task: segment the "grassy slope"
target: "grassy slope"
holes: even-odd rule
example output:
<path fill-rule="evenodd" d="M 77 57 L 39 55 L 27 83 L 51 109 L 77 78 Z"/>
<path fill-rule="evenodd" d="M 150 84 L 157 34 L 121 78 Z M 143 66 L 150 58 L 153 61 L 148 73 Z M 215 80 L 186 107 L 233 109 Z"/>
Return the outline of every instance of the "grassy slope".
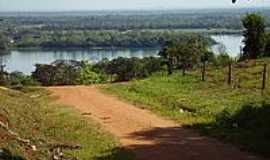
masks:
<path fill-rule="evenodd" d="M 72 151 L 68 151 L 66 155 L 84 160 L 99 159 L 128 159 L 126 153 L 122 152 L 118 147 L 119 145 L 116 139 L 102 131 L 99 126 L 86 120 L 79 116 L 79 113 L 70 108 L 62 106 L 57 106 L 51 103 L 53 99 L 49 97 L 47 93 L 43 90 L 35 89 L 24 89 L 24 93 L 22 92 L 11 90 L 6 90 L 0 89 L 0 118 L 4 119 L 8 119 L 10 127 L 12 130 L 20 134 L 20 136 L 31 140 L 33 144 L 37 146 L 38 151 L 31 151 L 6 134 L 4 130 L 0 128 L 0 148 L 8 150 L 14 155 L 29 159 L 37 160 L 38 159 L 49 159 L 50 155 L 48 152 L 49 148 L 46 145 L 50 143 L 79 144 L 82 146 L 82 150 Z"/>
<path fill-rule="evenodd" d="M 268 86 L 262 97 L 260 88 L 261 84 L 261 75 L 262 67 L 258 62 L 257 64 L 242 68 L 236 68 L 234 71 L 234 83 L 231 87 L 226 84 L 226 78 L 227 68 L 219 69 L 208 69 L 208 77 L 207 82 L 200 81 L 200 75 L 199 71 L 193 71 L 188 76 L 184 77 L 177 73 L 169 77 L 164 73 L 159 73 L 144 80 L 135 81 L 125 84 L 114 84 L 105 89 L 106 92 L 117 95 L 121 98 L 130 101 L 139 106 L 153 111 L 166 117 L 172 118 L 186 126 L 200 129 L 206 133 L 216 136 L 230 142 L 243 145 L 245 149 L 261 153 L 269 157 L 270 152 L 269 147 L 270 127 L 267 127 L 270 121 L 267 115 L 260 114 L 263 113 L 270 113 L 262 103 L 270 100 L 270 78 L 267 82 Z M 265 108 L 254 112 L 253 118 L 249 112 L 244 110 L 248 104 L 261 108 Z M 253 107 L 250 112 L 253 112 Z M 261 133 L 258 133 L 260 128 Z M 234 120 L 236 121 L 234 125 Z"/>

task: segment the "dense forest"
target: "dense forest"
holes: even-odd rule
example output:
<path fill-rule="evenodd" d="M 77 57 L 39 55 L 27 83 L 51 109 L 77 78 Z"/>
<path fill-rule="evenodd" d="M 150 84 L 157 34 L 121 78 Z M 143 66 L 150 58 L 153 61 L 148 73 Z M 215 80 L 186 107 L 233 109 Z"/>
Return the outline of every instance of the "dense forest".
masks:
<path fill-rule="evenodd" d="M 243 26 L 241 21 L 245 14 L 251 12 L 258 12 L 265 17 L 266 23 L 266 29 L 270 26 L 268 18 L 270 17 L 270 9 L 258 9 L 248 9 L 192 10 L 177 11 L 179 10 L 161 11 L 103 11 L 81 12 L 45 12 L 29 13 L 25 12 L 21 13 L 0 13 L 0 33 L 5 39 L 0 40 L 11 48 L 54 48 L 58 49 L 65 48 L 83 48 L 83 49 L 104 47 L 111 48 L 126 48 L 124 47 L 133 48 L 139 47 L 158 48 L 163 46 L 166 42 L 176 40 L 184 40 L 188 37 L 199 37 L 205 39 L 210 45 L 215 42 L 204 33 L 242 33 Z"/>
<path fill-rule="evenodd" d="M 35 13 L 0 13 L 0 19 L 4 22 L 3 25 L 7 27 L 20 26 L 26 28 L 30 28 L 34 27 L 47 30 L 58 29 L 62 29 L 67 30 L 72 29 L 95 30 L 119 30 L 142 29 L 214 29 L 218 28 L 235 29 L 242 29 L 241 19 L 246 13 L 255 12 L 259 12 L 269 18 L 270 13 L 269 9 L 217 9 L 207 10 L 187 10 L 181 11 L 177 10 L 163 11 L 109 11 L 73 12 L 41 13 L 43 12 Z"/>
<path fill-rule="evenodd" d="M 3 40 L 11 48 L 55 48 L 59 49 L 64 48 L 83 48 L 83 49 L 104 47 L 113 48 L 129 47 L 130 48 L 142 47 L 159 48 L 163 46 L 166 42 L 174 40 L 184 40 L 188 37 L 200 37 L 206 40 L 210 45 L 215 42 L 203 33 L 241 33 L 243 28 L 241 20 L 246 13 L 251 12 L 261 11 L 261 14 L 266 16 L 266 27 L 269 26 L 267 18 L 270 14 L 270 10 L 266 9 L 262 10 L 256 9 L 222 9 L 220 10 L 188 10 L 180 11 L 176 10 L 164 11 L 109 11 L 75 12 L 59 12 L 55 13 L 47 12 L 29 13 L 25 12 L 21 13 L 0 13 L 0 33 L 6 38 Z M 197 32 L 191 34 L 185 32 Z"/>
<path fill-rule="evenodd" d="M 14 40 L 10 47 L 19 48 L 44 48 L 42 49 L 51 48 L 63 49 L 70 48 L 82 48 L 86 49 L 91 48 L 105 48 L 103 47 L 112 48 L 137 48 L 141 47 L 146 48 L 159 48 L 164 45 L 168 41 L 179 40 L 183 41 L 189 38 L 194 37 L 202 38 L 209 44 L 215 43 L 210 37 L 199 34 L 185 34 L 180 32 L 174 31 L 159 31 L 155 32 L 147 31 L 128 31 L 124 32 L 116 31 L 84 31 L 80 30 L 74 31 L 38 31 L 40 30 L 32 31 L 19 31 L 10 38 Z"/>

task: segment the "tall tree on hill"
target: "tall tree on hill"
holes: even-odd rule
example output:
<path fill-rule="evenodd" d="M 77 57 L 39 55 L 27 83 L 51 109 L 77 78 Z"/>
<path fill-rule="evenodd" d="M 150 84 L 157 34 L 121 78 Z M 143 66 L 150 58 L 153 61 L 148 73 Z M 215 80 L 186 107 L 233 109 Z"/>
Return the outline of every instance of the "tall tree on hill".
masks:
<path fill-rule="evenodd" d="M 3 34 L 2 36 L 0 32 L 0 54 L 6 51 L 7 49 L 7 43 L 4 37 L 3 38 Z"/>
<path fill-rule="evenodd" d="M 264 55 L 262 56 L 266 57 L 270 57 L 270 33 L 267 33 L 265 37 L 265 46 Z"/>
<path fill-rule="evenodd" d="M 261 15 L 253 13 L 251 14 L 247 14 L 245 18 L 242 21 L 245 30 L 243 34 L 244 38 L 244 41 L 243 41 L 245 45 L 243 49 L 243 54 L 241 58 L 244 59 L 250 58 L 251 59 L 255 59 L 263 55 L 265 44 L 265 23 L 264 19 Z"/>
<path fill-rule="evenodd" d="M 5 66 L 4 64 L 4 60 L 2 56 L 1 58 L 1 54 L 4 54 L 6 52 L 7 48 L 6 42 L 1 33 L 0 34 L 0 85 L 4 85 L 6 73 L 4 70 Z"/>
<path fill-rule="evenodd" d="M 166 59 L 168 67 L 168 73 L 171 74 L 173 66 L 174 66 L 182 71 L 183 76 L 185 76 L 187 70 L 200 63 L 202 59 L 202 55 L 203 57 L 207 51 L 207 46 L 201 39 L 194 38 L 184 41 L 178 41 L 172 42 L 161 51 L 159 55 Z"/>

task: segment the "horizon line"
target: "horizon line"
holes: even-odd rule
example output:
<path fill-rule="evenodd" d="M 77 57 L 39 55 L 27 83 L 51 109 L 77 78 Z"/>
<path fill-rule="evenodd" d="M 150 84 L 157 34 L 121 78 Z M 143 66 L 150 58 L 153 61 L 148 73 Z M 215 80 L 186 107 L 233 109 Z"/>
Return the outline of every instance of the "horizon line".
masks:
<path fill-rule="evenodd" d="M 221 9 L 226 10 L 230 10 L 253 9 L 270 9 L 270 6 L 264 7 L 259 6 L 251 7 L 247 6 L 247 7 L 240 6 L 242 7 L 236 6 L 234 7 L 214 7 L 188 8 L 131 8 L 123 9 L 125 8 L 113 9 L 74 9 L 68 10 L 70 9 L 61 9 L 43 10 L 12 10 L 0 11 L 0 13 L 54 13 L 75 12 L 108 12 L 127 11 L 184 11 L 201 10 L 208 10 L 206 9 L 213 10 L 217 10 Z"/>

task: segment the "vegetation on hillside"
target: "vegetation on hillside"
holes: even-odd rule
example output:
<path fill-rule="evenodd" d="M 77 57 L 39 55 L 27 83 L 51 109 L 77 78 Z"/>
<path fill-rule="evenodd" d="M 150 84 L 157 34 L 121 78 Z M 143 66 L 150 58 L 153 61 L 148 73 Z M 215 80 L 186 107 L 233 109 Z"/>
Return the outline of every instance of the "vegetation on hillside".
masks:
<path fill-rule="evenodd" d="M 246 58 L 255 59 L 259 57 L 264 56 L 265 48 L 265 43 L 269 43 L 270 42 L 266 42 L 265 35 L 266 37 L 265 30 L 265 22 L 263 17 L 257 14 L 248 14 L 242 21 L 245 28 L 243 35 L 245 38 L 243 42 L 245 43 L 245 45 L 243 49 L 243 54 L 241 58 L 248 59 Z"/>
<path fill-rule="evenodd" d="M 181 69 L 183 74 L 184 75 L 185 75 L 187 70 L 192 68 L 196 65 L 200 63 L 201 61 L 205 61 L 210 60 L 210 57 L 214 57 L 214 54 L 208 51 L 209 45 L 200 39 L 199 38 L 195 39 L 191 38 L 185 41 L 174 41 L 170 42 L 160 51 L 159 55 L 166 61 L 167 65 L 168 75 L 172 74 L 173 70 L 173 68 Z"/>
<path fill-rule="evenodd" d="M 0 85 L 18 86 L 25 85 L 36 85 L 40 84 L 45 86 L 58 85 L 96 84 L 111 81 L 132 81 L 124 84 L 114 84 L 105 89 L 108 93 L 113 93 L 142 107 L 176 120 L 188 127 L 197 128 L 204 132 L 222 139 L 242 146 L 246 149 L 270 157 L 268 141 L 270 137 L 269 124 L 269 115 L 270 96 L 269 83 L 267 64 L 270 65 L 269 59 L 249 60 L 269 56 L 270 41 L 269 34 L 265 30 L 266 23 L 259 14 L 248 14 L 242 21 L 244 26 L 245 46 L 238 62 L 234 61 L 225 52 L 219 55 L 215 55 L 207 50 L 214 42 L 206 36 L 195 34 L 184 34 L 172 31 L 140 31 L 134 30 L 130 31 L 128 25 L 118 28 L 119 31 L 112 30 L 108 31 L 92 31 L 69 27 L 65 22 L 59 23 L 57 17 L 50 17 L 49 21 L 57 20 L 56 26 L 47 25 L 38 27 L 31 31 L 26 27 L 17 29 L 14 35 L 9 35 L 14 28 L 9 30 L 7 34 L 16 40 L 10 46 L 15 47 L 67 48 L 110 47 L 163 47 L 160 52 L 160 57 L 136 58 L 118 58 L 110 61 L 105 59 L 95 64 L 84 62 L 59 60 L 47 65 L 37 64 L 36 69 L 30 77 L 17 72 L 7 73 L 2 70 L 0 74 Z M 80 127 L 81 120 L 69 113 L 63 115 L 61 110 L 51 110 L 47 99 L 42 94 L 42 99 L 36 98 L 31 93 L 22 93 L 14 92 L 15 96 L 10 95 L 6 90 L 3 94 L 9 100 L 20 94 L 18 100 L 27 99 L 24 103 L 13 104 L 15 106 L 22 105 L 22 111 L 11 107 L 11 112 L 22 113 L 34 104 L 25 104 L 31 102 L 40 107 L 33 107 L 33 112 L 28 113 L 22 116 L 34 115 L 32 119 L 24 118 L 21 122 L 27 121 L 21 127 L 36 127 L 27 125 L 37 122 L 43 125 L 39 128 L 33 128 L 42 138 L 47 137 L 51 140 L 61 140 L 78 141 L 89 148 L 92 139 L 86 135 L 86 139 L 76 139 L 74 135 L 85 135 L 88 131 L 96 133 L 89 128 Z M 91 151 L 70 153 L 84 158 L 93 156 Z M 34 154 L 28 155 L 20 149 L 11 152 L 25 156 L 37 156 Z M 28 130 L 13 128 L 22 134 L 31 135 Z M 58 115 L 59 112 L 61 122 L 51 118 L 51 114 Z M 65 128 L 67 119 L 75 119 L 74 123 L 68 124 L 70 128 Z M 114 142 L 104 136 L 105 140 L 101 145 Z M 101 149 L 94 152 L 99 153 L 105 149 L 101 146 L 94 149 Z M 75 132 L 70 134 L 77 127 L 81 129 L 80 133 Z M 8 143 L 7 149 L 11 151 L 12 143 Z M 118 146 L 114 143 L 108 149 Z M 166 65 L 169 75 L 165 73 Z M 56 131 L 63 135 L 55 135 Z M 182 75 L 176 71 L 182 70 Z M 39 142 L 39 139 L 34 139 L 34 142 Z M 37 116 L 44 113 L 45 116 Z M 102 140 L 97 137 L 98 142 Z M 61 133 L 61 129 L 66 132 Z M 46 156 L 46 152 L 41 152 Z M 83 26 L 88 24 L 80 24 Z M 42 132 L 44 130 L 49 132 Z"/>
<path fill-rule="evenodd" d="M 110 159 L 114 160 L 125 159 L 130 159 L 129 154 L 116 148 L 119 148 L 119 143 L 110 135 L 102 131 L 99 126 L 81 117 L 79 113 L 71 108 L 57 105 L 53 103 L 53 100 L 46 91 L 40 89 L 20 88 L 20 91 L 2 89 L 1 87 L 0 92 L 0 159 L 17 160 L 31 160 L 46 159 L 57 158 L 58 155 L 55 146 L 66 146 L 64 150 L 64 157 L 83 160 L 91 160 Z M 4 129 L 4 125 L 9 127 L 5 128 Z"/>
<path fill-rule="evenodd" d="M 2 33 L 0 33 L 0 55 L 5 53 L 8 49 L 8 45 L 7 41 Z"/>
<path fill-rule="evenodd" d="M 32 74 L 32 78 L 40 83 L 45 86 L 64 85 L 71 85 L 82 84 L 86 85 L 100 83 L 104 81 L 105 81 L 105 77 L 99 72 L 95 72 L 93 69 L 92 65 L 91 65 L 86 62 L 82 61 L 83 62 L 76 61 L 70 60 L 72 61 L 58 60 L 49 65 L 45 64 L 38 64 L 36 65 L 36 69 Z"/>
<path fill-rule="evenodd" d="M 66 85 L 86 85 L 116 81 L 127 81 L 136 78 L 144 78 L 150 75 L 154 72 L 159 71 L 163 69 L 163 64 L 161 58 L 150 57 L 141 59 L 137 58 L 124 58 L 120 57 L 111 61 L 105 59 L 100 62 L 93 65 L 88 63 L 84 61 L 66 61 L 62 60 L 56 61 L 49 65 L 41 64 L 36 64 L 36 69 L 31 76 L 33 81 L 36 81 L 45 86 Z M 15 73 L 11 73 L 11 75 Z"/>
<path fill-rule="evenodd" d="M 247 150 L 260 153 L 269 157 L 269 147 L 268 140 L 270 137 L 269 122 L 270 78 L 267 79 L 267 89 L 264 90 L 262 96 L 262 79 L 263 63 L 259 61 L 248 61 L 235 64 L 233 68 L 233 82 L 229 86 L 227 82 L 228 78 L 228 67 L 208 67 L 206 74 L 206 81 L 201 81 L 201 72 L 199 68 L 191 71 L 184 77 L 178 72 L 168 76 L 163 72 L 155 74 L 143 80 L 137 80 L 124 84 L 114 84 L 104 89 L 107 92 L 116 95 L 135 104 L 140 107 L 153 111 L 159 114 L 176 120 L 187 127 L 198 128 L 207 133 L 222 140 L 239 145 Z M 267 65 L 270 65 L 269 60 Z M 269 69 L 268 74 L 270 75 Z"/>

